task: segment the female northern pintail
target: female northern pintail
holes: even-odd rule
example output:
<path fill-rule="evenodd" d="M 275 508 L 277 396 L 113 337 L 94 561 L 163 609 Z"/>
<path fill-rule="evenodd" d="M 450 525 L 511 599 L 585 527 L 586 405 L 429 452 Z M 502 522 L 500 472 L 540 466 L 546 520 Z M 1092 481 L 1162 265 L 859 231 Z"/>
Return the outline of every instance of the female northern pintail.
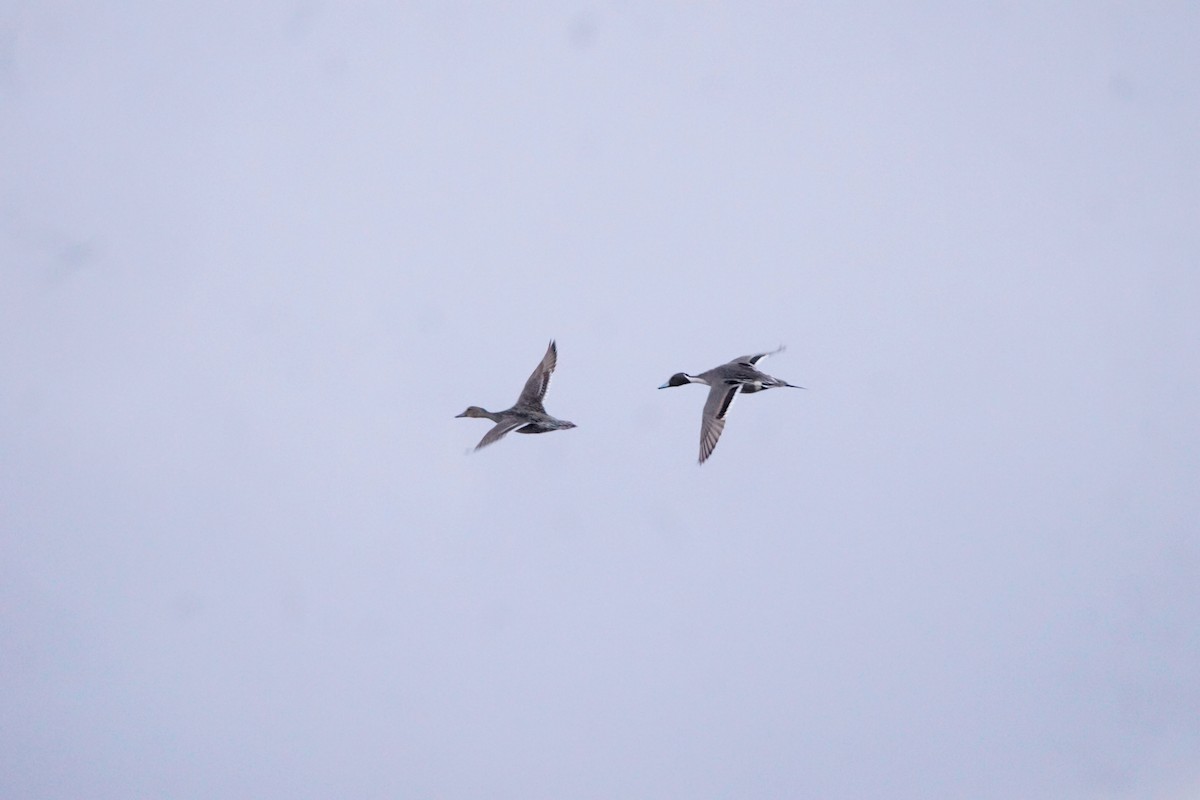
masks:
<path fill-rule="evenodd" d="M 555 341 L 551 340 L 543 359 L 530 376 L 515 404 L 509 409 L 498 412 L 490 412 L 478 406 L 471 406 L 456 417 L 487 418 L 496 423 L 474 449 L 478 450 L 495 442 L 514 429 L 519 433 L 533 434 L 577 427 L 574 423 L 552 417 L 544 410 L 543 401 L 551 376 L 556 366 L 557 352 Z"/>
<path fill-rule="evenodd" d="M 703 463 L 712 453 L 723 430 L 727 413 L 735 395 L 740 391 L 747 394 L 779 387 L 802 388 L 766 374 L 757 369 L 756 364 L 764 357 L 778 353 L 785 348 L 781 345 L 777 350 L 737 358 L 727 363 L 696 375 L 676 372 L 660 389 L 696 383 L 710 386 L 709 395 L 703 410 L 699 462 Z"/>

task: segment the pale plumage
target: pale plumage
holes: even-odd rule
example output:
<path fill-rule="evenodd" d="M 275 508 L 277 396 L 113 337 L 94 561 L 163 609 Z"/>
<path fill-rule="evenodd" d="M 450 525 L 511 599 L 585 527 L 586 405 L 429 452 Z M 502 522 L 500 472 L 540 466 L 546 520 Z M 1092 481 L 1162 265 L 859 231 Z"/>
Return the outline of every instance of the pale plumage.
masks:
<path fill-rule="evenodd" d="M 497 423 L 476 446 L 476 451 L 491 444 L 513 431 L 530 434 L 575 428 L 575 423 L 554 418 L 545 411 L 543 401 L 557 363 L 557 350 L 555 341 L 551 340 L 543 358 L 528 379 L 515 404 L 508 409 L 498 412 L 490 412 L 478 406 L 471 406 L 456 417 L 485 418 Z"/>
<path fill-rule="evenodd" d="M 780 387 L 803 388 L 766 374 L 757 369 L 756 365 L 762 358 L 781 352 L 782 346 L 773 351 L 740 357 L 697 375 L 678 372 L 659 388 L 675 387 L 693 383 L 706 385 L 711 388 L 702 413 L 699 462 L 704 463 L 712 453 L 723 431 L 727 414 L 737 392 L 748 394 Z"/>

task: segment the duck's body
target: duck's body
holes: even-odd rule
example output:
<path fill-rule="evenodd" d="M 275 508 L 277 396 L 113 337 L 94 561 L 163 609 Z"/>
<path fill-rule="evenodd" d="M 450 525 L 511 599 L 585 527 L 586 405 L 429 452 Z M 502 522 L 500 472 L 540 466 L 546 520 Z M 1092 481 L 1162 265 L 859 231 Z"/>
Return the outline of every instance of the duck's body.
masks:
<path fill-rule="evenodd" d="M 456 417 L 485 418 L 497 423 L 483 438 L 475 448 L 477 450 L 496 442 L 512 431 L 529 434 L 576 428 L 574 423 L 553 417 L 545 411 L 543 400 L 549 384 L 550 377 L 556 367 L 557 355 L 556 343 L 552 339 L 542 360 L 530 376 L 516 403 L 505 411 L 491 412 L 477 406 L 469 407 Z"/>
<path fill-rule="evenodd" d="M 748 394 L 779 387 L 802 388 L 762 372 L 755 366 L 761 359 L 784 350 L 782 346 L 773 351 L 740 357 L 696 375 L 678 372 L 659 388 L 675 387 L 693 383 L 710 386 L 709 395 L 703 410 L 699 462 L 703 463 L 712 453 L 723 430 L 727 413 L 737 392 Z"/>

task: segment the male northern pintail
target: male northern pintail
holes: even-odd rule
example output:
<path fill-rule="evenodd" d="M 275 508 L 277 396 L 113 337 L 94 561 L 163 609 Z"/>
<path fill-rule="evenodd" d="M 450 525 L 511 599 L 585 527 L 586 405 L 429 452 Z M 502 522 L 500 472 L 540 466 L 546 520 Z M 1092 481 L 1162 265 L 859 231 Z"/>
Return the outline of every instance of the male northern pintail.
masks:
<path fill-rule="evenodd" d="M 509 409 L 497 412 L 490 412 L 478 406 L 471 406 L 456 417 L 487 418 L 496 423 L 474 449 L 478 450 L 495 442 L 514 429 L 519 433 L 533 434 L 577 427 L 574 423 L 557 419 L 546 413 L 543 402 L 551 376 L 556 366 L 557 352 L 555 341 L 551 340 L 545 355 L 528 379 L 516 403 Z"/>
<path fill-rule="evenodd" d="M 726 416 L 735 395 L 740 391 L 747 394 L 779 387 L 802 388 L 761 372 L 756 365 L 762 358 L 780 352 L 784 349 L 782 345 L 774 351 L 741 357 L 697 375 L 679 372 L 672 376 L 660 389 L 695 383 L 710 386 L 709 394 L 703 410 L 699 462 L 703 463 L 712 453 L 723 430 Z"/>

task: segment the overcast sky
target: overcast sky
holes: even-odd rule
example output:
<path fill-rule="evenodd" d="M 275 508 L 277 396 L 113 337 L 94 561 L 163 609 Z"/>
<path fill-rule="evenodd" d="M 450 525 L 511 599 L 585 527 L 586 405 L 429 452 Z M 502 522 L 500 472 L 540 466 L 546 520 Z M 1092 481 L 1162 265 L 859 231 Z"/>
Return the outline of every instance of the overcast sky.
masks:
<path fill-rule="evenodd" d="M 5 798 L 698 798 L 1190 800 L 1200 793 L 1200 11 L 1194 3 L 786 3 L 16 2 L 0 5 L 0 789 Z M 654 389 L 670 376 L 783 345 L 766 371 L 807 387 L 739 398 L 713 459 L 697 466 L 703 388 Z M 470 452 L 489 423 L 453 417 L 468 405 L 509 406 L 552 337 L 560 349 L 546 407 L 580 427 Z"/>

